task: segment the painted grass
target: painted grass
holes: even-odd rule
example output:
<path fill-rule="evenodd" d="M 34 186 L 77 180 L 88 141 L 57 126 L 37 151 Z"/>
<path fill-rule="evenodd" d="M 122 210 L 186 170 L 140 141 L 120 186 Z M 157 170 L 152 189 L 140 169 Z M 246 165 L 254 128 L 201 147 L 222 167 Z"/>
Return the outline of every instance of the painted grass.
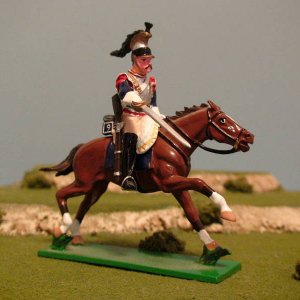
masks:
<path fill-rule="evenodd" d="M 270 234 L 226 235 L 214 235 L 216 239 L 231 250 L 233 254 L 229 259 L 241 261 L 243 270 L 218 285 L 160 276 L 78 263 L 37 257 L 36 253 L 39 249 L 47 247 L 50 242 L 50 237 L 6 237 L 0 236 L 0 254 L 1 258 L 0 271 L 0 287 L 1 299 L 129 299 L 216 299 L 299 299 L 300 287 L 299 282 L 291 278 L 295 266 L 295 262 L 300 259 L 300 234 Z M 102 234 L 95 237 L 87 237 L 88 240 L 111 244 L 132 246 L 136 246 L 140 239 L 144 238 L 144 234 L 134 235 L 120 235 Z M 199 254 L 200 246 L 197 236 L 191 232 L 176 231 L 175 234 L 186 242 L 186 253 Z"/>

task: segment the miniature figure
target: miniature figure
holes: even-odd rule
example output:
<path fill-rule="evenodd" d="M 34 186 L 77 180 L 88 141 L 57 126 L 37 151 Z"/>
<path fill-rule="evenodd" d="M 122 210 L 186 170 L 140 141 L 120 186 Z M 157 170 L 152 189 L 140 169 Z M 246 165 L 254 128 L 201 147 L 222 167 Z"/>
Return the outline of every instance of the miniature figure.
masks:
<path fill-rule="evenodd" d="M 160 191 L 167 193 L 172 193 L 182 207 L 188 220 L 204 245 L 203 252 L 200 258 L 200 263 L 214 265 L 219 258 L 229 254 L 228 250 L 223 248 L 214 240 L 210 236 L 201 222 L 198 211 L 192 200 L 189 190 L 193 190 L 201 193 L 208 197 L 220 207 L 222 219 L 235 222 L 236 218 L 225 199 L 199 178 L 187 178 L 191 168 L 190 161 L 191 155 L 198 147 L 215 153 L 226 154 L 242 151 L 247 152 L 254 140 L 254 135 L 239 125 L 222 111 L 213 101 L 177 112 L 176 116 L 163 118 L 160 114 L 156 104 L 155 79 L 147 79 L 146 75 L 152 70 L 151 61 L 153 56 L 147 45 L 148 40 L 151 36 L 150 31 L 151 26 L 146 22 L 146 31 L 137 31 L 124 42 L 119 56 L 124 56 L 132 50 L 133 66 L 131 70 L 118 76 L 116 86 L 122 102 L 122 115 L 124 123 L 124 142 L 123 149 L 129 152 L 124 156 L 126 168 L 123 168 L 124 173 L 115 177 L 114 170 L 115 155 L 120 153 L 112 136 L 96 139 L 84 144 L 76 146 L 65 160 L 54 167 L 43 169 L 47 171 L 56 171 L 58 176 L 67 174 L 74 170 L 75 181 L 70 185 L 59 190 L 56 195 L 58 205 L 62 215 L 62 227 L 54 229 L 54 247 L 63 247 L 69 242 L 70 238 L 67 233 L 71 232 L 73 244 L 82 244 L 83 240 L 79 234 L 80 224 L 91 206 L 97 201 L 106 190 L 110 181 L 128 188 L 133 188 L 140 192 L 145 193 Z M 136 144 L 141 132 L 139 121 L 146 118 L 149 123 L 153 119 L 152 128 L 156 127 L 159 133 L 146 149 L 142 150 Z M 68 198 L 79 195 L 85 195 L 74 220 L 70 216 L 67 203 Z M 229 150 L 217 150 L 206 147 L 202 143 L 209 139 L 234 146 Z M 137 156 L 142 161 L 146 157 L 143 167 L 133 164 Z M 121 126 L 114 124 L 120 133 Z M 119 118 L 115 118 L 113 123 L 118 123 Z M 137 148 L 138 155 L 135 154 Z"/>
<path fill-rule="evenodd" d="M 126 190 L 137 190 L 137 185 L 132 175 L 137 154 L 145 153 L 154 143 L 157 137 L 158 131 L 158 124 L 148 117 L 146 113 L 139 109 L 145 105 L 150 107 L 157 115 L 164 117 L 159 111 L 156 101 L 156 80 L 154 76 L 147 78 L 147 74 L 152 71 L 152 60 L 154 56 L 148 46 L 148 41 L 152 36 L 150 30 L 153 24 L 145 22 L 146 30 L 138 30 L 128 35 L 126 39 L 123 43 L 121 49 L 111 52 L 111 56 L 124 57 L 127 53 L 131 52 L 132 67 L 128 72 L 119 74 L 116 81 L 116 89 L 122 105 L 122 121 L 124 125 L 123 132 L 123 145 L 122 172 L 123 180 L 121 184 L 122 188 Z"/>

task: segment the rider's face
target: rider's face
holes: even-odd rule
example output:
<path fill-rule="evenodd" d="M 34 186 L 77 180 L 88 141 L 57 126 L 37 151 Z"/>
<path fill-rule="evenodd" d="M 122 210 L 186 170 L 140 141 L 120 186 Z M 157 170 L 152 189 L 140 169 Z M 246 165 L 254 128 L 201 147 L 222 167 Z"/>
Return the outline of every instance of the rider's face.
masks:
<path fill-rule="evenodd" d="M 152 57 L 145 57 L 141 56 L 137 57 L 135 56 L 133 59 L 133 67 L 134 71 L 141 75 L 145 75 L 150 72 L 151 72 L 152 68 Z"/>

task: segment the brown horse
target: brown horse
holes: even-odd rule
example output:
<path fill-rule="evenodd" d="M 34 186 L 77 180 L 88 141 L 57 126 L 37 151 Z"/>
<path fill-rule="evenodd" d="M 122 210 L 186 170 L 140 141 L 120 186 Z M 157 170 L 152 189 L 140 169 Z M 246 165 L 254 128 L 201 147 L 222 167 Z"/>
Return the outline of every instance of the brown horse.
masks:
<path fill-rule="evenodd" d="M 232 153 L 240 150 L 244 152 L 249 151 L 249 146 L 254 140 L 254 135 L 241 127 L 231 118 L 224 113 L 213 101 L 208 101 L 209 105 L 204 104 L 187 108 L 173 117 L 167 118 L 167 122 L 176 130 L 190 143 L 191 147 L 187 148 L 175 139 L 165 129 L 160 128 L 159 135 L 153 147 L 150 166 L 147 170 L 135 171 L 135 177 L 138 184 L 138 190 L 143 193 L 162 191 L 166 193 L 172 193 L 182 207 L 194 230 L 198 232 L 201 239 L 205 244 L 202 262 L 210 264 L 214 264 L 222 256 L 229 254 L 228 250 L 219 247 L 217 243 L 211 239 L 205 230 L 200 220 L 198 211 L 192 200 L 188 190 L 193 190 L 204 194 L 221 207 L 221 217 L 226 220 L 235 221 L 235 216 L 222 196 L 217 193 L 200 178 L 187 178 L 190 171 L 190 157 L 198 146 L 212 152 L 221 153 Z M 57 171 L 57 175 L 65 175 L 74 170 L 75 181 L 70 185 L 59 190 L 56 195 L 57 201 L 65 223 L 64 229 L 56 229 L 54 236 L 58 238 L 74 225 L 75 220 L 77 224 L 77 230 L 73 229 L 73 236 L 77 236 L 77 242 L 75 237 L 74 243 L 82 243 L 79 236 L 79 226 L 88 210 L 101 196 L 106 190 L 109 182 L 114 182 L 113 169 L 106 166 L 107 150 L 112 141 L 112 137 L 106 137 L 93 140 L 85 144 L 79 145 L 73 149 L 67 158 L 57 166 L 43 170 L 50 171 Z M 79 195 L 86 195 L 80 206 L 74 221 L 64 217 L 68 212 L 67 199 Z M 232 150 L 215 150 L 205 147 L 202 143 L 209 139 L 233 146 Z"/>

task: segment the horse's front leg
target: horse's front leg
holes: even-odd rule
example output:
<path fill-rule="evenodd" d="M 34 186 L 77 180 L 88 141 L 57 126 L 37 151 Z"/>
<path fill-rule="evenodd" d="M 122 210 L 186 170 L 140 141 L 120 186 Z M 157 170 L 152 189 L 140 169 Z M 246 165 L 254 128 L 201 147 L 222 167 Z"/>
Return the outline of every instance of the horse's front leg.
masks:
<path fill-rule="evenodd" d="M 179 191 L 188 190 L 193 190 L 201 193 L 210 198 L 212 202 L 216 204 L 220 209 L 220 217 L 225 220 L 233 222 L 237 221 L 235 215 L 232 210 L 228 205 L 224 197 L 220 195 L 220 194 L 216 192 L 202 180 L 199 178 L 189 178 L 177 175 L 174 175 L 162 181 L 162 189 L 164 192 L 171 193 Z"/>
<path fill-rule="evenodd" d="M 203 254 L 200 258 L 200 262 L 206 264 L 210 264 L 214 265 L 220 257 L 230 254 L 228 250 L 221 247 L 215 240 L 211 238 L 209 234 L 205 229 L 200 219 L 198 210 L 194 204 L 188 191 L 178 191 L 173 193 L 174 197 L 175 197 L 182 207 L 184 211 L 186 216 L 192 225 L 193 228 L 197 233 L 200 239 L 204 244 Z"/>

